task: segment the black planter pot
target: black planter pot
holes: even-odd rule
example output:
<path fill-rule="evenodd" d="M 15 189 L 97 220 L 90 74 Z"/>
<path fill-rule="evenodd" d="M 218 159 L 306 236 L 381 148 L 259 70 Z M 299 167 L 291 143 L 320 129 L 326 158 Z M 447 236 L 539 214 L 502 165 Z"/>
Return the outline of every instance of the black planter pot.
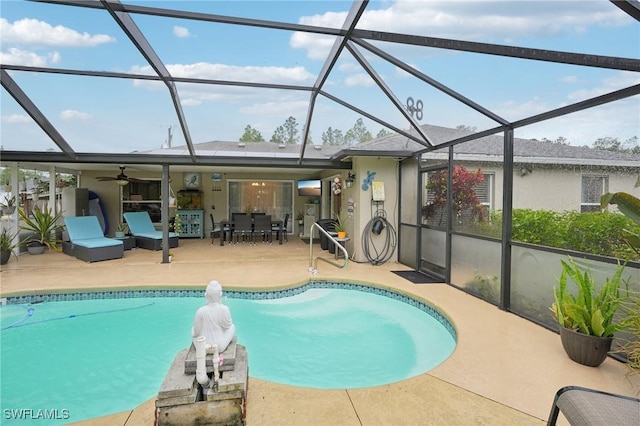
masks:
<path fill-rule="evenodd" d="M 11 256 L 12 252 L 9 250 L 1 250 L 0 253 L 0 265 L 5 265 L 9 260 Z"/>
<path fill-rule="evenodd" d="M 606 358 L 613 342 L 613 337 L 602 337 L 587 335 L 564 327 L 560 327 L 560 334 L 562 345 L 570 359 L 583 365 L 594 367 L 599 366 Z"/>
<path fill-rule="evenodd" d="M 30 243 L 32 244 L 27 244 L 27 249 L 30 254 L 43 254 L 45 250 L 46 246 L 47 245 L 36 243 Z"/>

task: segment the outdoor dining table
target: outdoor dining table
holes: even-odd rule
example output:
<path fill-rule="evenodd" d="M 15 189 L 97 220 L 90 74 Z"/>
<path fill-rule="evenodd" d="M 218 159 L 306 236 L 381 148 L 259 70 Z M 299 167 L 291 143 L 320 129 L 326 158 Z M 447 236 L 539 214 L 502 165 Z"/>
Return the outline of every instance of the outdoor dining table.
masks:
<path fill-rule="evenodd" d="M 233 222 L 234 221 L 227 219 L 220 221 L 221 232 L 220 230 L 220 246 L 224 246 L 224 242 L 227 238 L 224 236 L 228 236 L 228 241 L 231 241 L 233 236 L 233 231 L 234 227 Z M 281 246 L 283 243 L 283 220 L 272 219 L 271 224 L 272 228 L 277 225 L 277 238 Z"/>

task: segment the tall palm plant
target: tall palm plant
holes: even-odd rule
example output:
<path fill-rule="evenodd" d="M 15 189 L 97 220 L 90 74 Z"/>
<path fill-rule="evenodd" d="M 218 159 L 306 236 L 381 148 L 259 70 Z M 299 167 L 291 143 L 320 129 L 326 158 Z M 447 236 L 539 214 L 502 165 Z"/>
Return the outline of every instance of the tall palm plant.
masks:
<path fill-rule="evenodd" d="M 32 232 L 36 235 L 26 239 L 23 243 L 28 245 L 32 244 L 43 245 L 58 252 L 62 251 L 58 244 L 62 241 L 56 237 L 56 231 L 63 229 L 65 226 L 58 223 L 62 217 L 62 211 L 54 214 L 51 209 L 46 209 L 42 210 L 36 206 L 33 210 L 30 217 L 22 207 L 19 211 L 20 218 L 23 222 L 20 226 L 21 229 Z"/>

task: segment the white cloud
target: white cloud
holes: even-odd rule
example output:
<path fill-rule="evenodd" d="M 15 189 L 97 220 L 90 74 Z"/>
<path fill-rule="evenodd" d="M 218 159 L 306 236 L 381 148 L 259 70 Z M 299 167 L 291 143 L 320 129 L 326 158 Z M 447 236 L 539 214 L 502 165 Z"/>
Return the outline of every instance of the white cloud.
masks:
<path fill-rule="evenodd" d="M 498 1 L 494 2 L 482 1 L 432 1 L 398 0 L 376 10 L 370 10 L 365 12 L 359 22 L 357 29 L 373 29 L 379 31 L 476 41 L 499 43 L 513 43 L 518 40 L 534 38 L 547 39 L 554 37 L 584 33 L 588 26 L 618 26 L 629 25 L 634 22 L 629 16 L 608 2 L 589 1 L 580 3 L 580 7 L 576 7 L 576 1 L 533 2 L 529 1 Z M 314 59 L 324 59 L 333 43 L 333 38 L 329 36 L 320 36 L 304 33 L 294 33 L 290 41 L 291 47 L 307 49 L 307 57 Z M 300 24 L 321 26 L 340 27 L 347 15 L 347 11 L 302 17 L 298 20 Z"/>
<path fill-rule="evenodd" d="M 82 33 L 61 25 L 53 26 L 46 22 L 35 19 L 26 18 L 10 23 L 5 18 L 0 18 L 0 34 L 2 34 L 2 44 L 7 44 L 37 46 L 78 47 L 94 47 L 102 44 L 115 42 L 115 38 L 104 34 L 98 34 L 92 35 L 86 32 Z"/>
<path fill-rule="evenodd" d="M 285 116 L 294 116 L 300 114 L 300 111 L 305 111 L 308 107 L 308 101 L 290 100 L 291 101 L 275 102 L 270 102 L 259 104 L 255 104 L 244 108 L 240 108 L 239 112 L 249 115 L 271 115 L 279 117 Z"/>
<path fill-rule="evenodd" d="M 18 114 L 13 114 L 9 115 L 3 115 L 1 118 L 2 122 L 11 123 L 27 123 L 32 122 L 32 120 L 28 115 Z"/>
<path fill-rule="evenodd" d="M 344 82 L 347 87 L 361 86 L 365 87 L 369 87 L 374 86 L 374 82 L 367 73 L 358 73 L 357 74 L 353 74 L 345 78 Z"/>
<path fill-rule="evenodd" d="M 22 50 L 17 48 L 10 48 L 5 52 L 0 52 L 0 63 L 29 66 L 44 67 L 60 62 L 61 57 L 59 52 L 50 52 L 45 55 L 40 55 L 34 52 Z"/>
<path fill-rule="evenodd" d="M 571 103 L 577 102 L 608 93 L 627 87 L 640 84 L 640 75 L 634 72 L 626 71 L 617 71 L 610 77 L 604 79 L 600 85 L 589 89 L 581 89 L 570 93 L 567 97 Z"/>
<path fill-rule="evenodd" d="M 579 80 L 577 76 L 564 76 L 559 79 L 560 82 L 570 84 L 574 84 L 579 82 Z"/>
<path fill-rule="evenodd" d="M 86 113 L 85 113 L 73 110 L 65 110 L 61 112 L 60 117 L 63 120 L 88 120 L 93 118 L 92 114 Z"/>
<path fill-rule="evenodd" d="M 186 98 L 188 99 L 181 99 L 181 105 L 189 107 L 190 106 L 198 106 L 202 104 L 202 101 L 198 99 L 190 98 Z"/>
<path fill-rule="evenodd" d="M 289 67 L 267 66 L 263 67 L 257 66 L 237 66 L 200 62 L 192 64 L 169 64 L 165 66 L 173 76 L 178 77 L 245 81 L 250 82 L 275 83 L 288 84 L 307 84 L 316 80 L 314 75 L 301 66 Z M 130 72 L 154 75 L 153 71 L 150 66 L 137 66 L 131 68 Z"/>
<path fill-rule="evenodd" d="M 184 27 L 180 26 L 174 26 L 173 29 L 173 35 L 179 38 L 186 38 L 191 37 L 191 35 L 188 29 Z"/>

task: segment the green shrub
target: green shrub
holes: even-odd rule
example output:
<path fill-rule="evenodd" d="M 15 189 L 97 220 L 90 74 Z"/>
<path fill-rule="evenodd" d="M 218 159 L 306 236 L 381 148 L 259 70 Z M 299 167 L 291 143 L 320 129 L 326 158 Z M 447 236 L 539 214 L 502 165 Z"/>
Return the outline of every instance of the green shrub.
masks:
<path fill-rule="evenodd" d="M 625 241 L 625 236 L 632 232 L 640 235 L 640 226 L 624 215 L 619 213 L 601 212 L 582 213 L 573 211 L 559 212 L 547 210 L 513 209 L 512 240 L 514 241 L 581 252 L 627 260 L 640 260 L 640 255 L 633 250 Z M 502 212 L 492 212 L 488 221 L 472 221 L 458 225 L 456 230 L 473 234 L 496 238 L 501 238 Z"/>
<path fill-rule="evenodd" d="M 517 209 L 513 210 L 512 240 L 554 247 L 563 247 L 566 245 L 567 223 L 564 213 L 557 212 L 546 210 Z"/>

